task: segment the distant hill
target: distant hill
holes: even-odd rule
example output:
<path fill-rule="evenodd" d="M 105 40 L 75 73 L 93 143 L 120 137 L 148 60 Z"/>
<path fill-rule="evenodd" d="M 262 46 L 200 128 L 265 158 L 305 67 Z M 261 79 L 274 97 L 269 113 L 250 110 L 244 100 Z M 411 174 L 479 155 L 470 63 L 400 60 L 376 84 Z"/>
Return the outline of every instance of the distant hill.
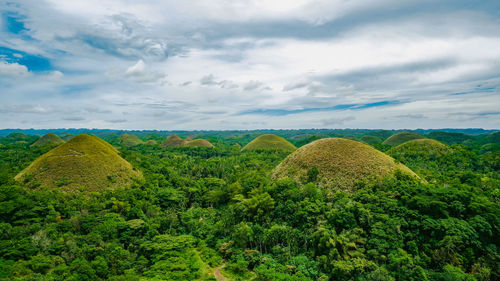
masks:
<path fill-rule="evenodd" d="M 395 147 L 392 148 L 386 153 L 404 163 L 413 161 L 417 160 L 424 161 L 432 160 L 441 157 L 454 151 L 448 146 L 438 141 L 431 139 L 417 139 L 415 140 L 411 140 Z"/>
<path fill-rule="evenodd" d="M 30 139 L 31 138 L 27 135 L 23 133 L 19 132 L 14 132 L 16 133 L 12 133 L 6 136 L 5 139 L 6 140 L 10 142 L 23 141 L 29 141 Z"/>
<path fill-rule="evenodd" d="M 386 145 L 395 146 L 399 145 L 405 142 L 416 139 L 421 139 L 425 138 L 424 136 L 413 133 L 407 132 L 402 132 L 393 135 L 384 141 L 382 144 Z"/>
<path fill-rule="evenodd" d="M 215 146 L 208 141 L 204 139 L 193 139 L 195 140 L 190 140 L 182 144 L 182 147 L 201 147 L 212 148 Z"/>
<path fill-rule="evenodd" d="M 185 142 L 185 140 L 184 140 L 177 135 L 175 134 L 167 137 L 167 138 L 161 145 L 161 146 L 166 147 L 177 147 L 182 146 Z"/>
<path fill-rule="evenodd" d="M 433 131 L 427 135 L 428 138 L 433 139 L 449 144 L 453 144 L 462 143 L 465 141 L 473 139 L 473 137 L 472 136 L 461 133 L 454 133 L 438 131 Z"/>
<path fill-rule="evenodd" d="M 156 145 L 159 143 L 155 140 L 149 140 L 144 143 L 147 145 Z"/>
<path fill-rule="evenodd" d="M 75 135 L 74 135 L 70 133 L 69 134 L 65 134 L 61 135 L 61 139 L 67 142 L 68 141 L 72 139 Z"/>
<path fill-rule="evenodd" d="M 368 135 L 361 137 L 360 140 L 362 142 L 371 145 L 379 144 L 383 142 L 383 141 L 380 137 Z"/>
<path fill-rule="evenodd" d="M 368 145 L 352 140 L 337 138 L 328 138 L 318 140 L 301 147 L 291 154 L 277 166 L 273 172 L 273 178 L 289 177 L 302 182 L 312 181 L 316 181 L 333 188 L 339 188 L 344 190 L 348 190 L 354 186 L 355 181 L 360 180 L 376 180 L 386 176 L 391 176 L 397 169 L 409 175 L 416 176 L 411 170 L 404 165 L 396 162 L 393 158 L 379 151 Z"/>
<path fill-rule="evenodd" d="M 500 143 L 500 131 L 498 131 L 493 133 L 492 133 L 486 136 L 486 138 L 485 138 L 487 142 L 492 143 L 498 143 L 496 144 Z"/>
<path fill-rule="evenodd" d="M 56 135 L 52 133 L 48 133 L 40 138 L 32 144 L 31 143 L 31 147 L 51 146 L 56 146 L 61 144 L 65 142 L 62 139 Z"/>
<path fill-rule="evenodd" d="M 275 135 L 270 134 L 266 134 L 257 137 L 241 149 L 244 151 L 269 150 L 273 150 L 292 151 L 296 149 L 294 145 L 282 137 Z"/>
<path fill-rule="evenodd" d="M 81 187 L 88 191 L 99 191 L 104 189 L 120 187 L 130 185 L 133 179 L 142 177 L 141 173 L 133 169 L 130 163 L 119 156 L 117 150 L 112 146 L 103 140 L 95 136 L 89 135 L 78 135 L 69 141 L 53 149 L 41 156 L 15 177 L 15 179 L 33 186 L 39 185 L 54 188 L 61 188 L 62 190 L 69 191 L 77 189 Z"/>
<path fill-rule="evenodd" d="M 144 141 L 135 135 L 131 134 L 123 133 L 119 138 L 120 143 L 125 146 L 128 147 L 139 145 L 144 143 Z"/>

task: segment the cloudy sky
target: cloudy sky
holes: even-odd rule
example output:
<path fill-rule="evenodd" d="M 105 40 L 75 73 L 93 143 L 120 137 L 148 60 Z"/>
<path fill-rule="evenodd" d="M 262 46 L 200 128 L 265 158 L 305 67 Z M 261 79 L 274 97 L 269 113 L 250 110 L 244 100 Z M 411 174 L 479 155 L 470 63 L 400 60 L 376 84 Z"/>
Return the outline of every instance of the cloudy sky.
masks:
<path fill-rule="evenodd" d="M 0 0 L 0 128 L 64 128 L 165 129 L 344 128 L 500 128 L 500 0 L 267 0 L 30 0 Z"/>

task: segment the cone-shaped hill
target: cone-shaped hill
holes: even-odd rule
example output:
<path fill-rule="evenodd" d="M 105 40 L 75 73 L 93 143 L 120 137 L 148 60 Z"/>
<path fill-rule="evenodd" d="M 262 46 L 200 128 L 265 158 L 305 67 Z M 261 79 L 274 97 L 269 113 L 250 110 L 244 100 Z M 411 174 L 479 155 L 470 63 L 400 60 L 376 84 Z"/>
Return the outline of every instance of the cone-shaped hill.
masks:
<path fill-rule="evenodd" d="M 37 182 L 46 187 L 59 187 L 67 192 L 82 187 L 87 191 L 100 191 L 104 189 L 119 187 L 130 185 L 133 179 L 142 177 L 141 173 L 133 169 L 132 165 L 118 155 L 118 151 L 112 146 L 103 140 L 95 136 L 83 134 L 75 137 L 69 141 L 51 150 L 38 158 L 29 166 L 15 177 L 16 180 L 30 184 L 31 183 Z"/>
<path fill-rule="evenodd" d="M 16 133 L 12 133 L 6 136 L 5 139 L 11 142 L 20 141 L 26 141 L 30 140 L 30 137 L 23 133 L 19 132 L 14 132 Z"/>
<path fill-rule="evenodd" d="M 279 136 L 270 134 L 266 134 L 257 137 L 241 149 L 244 151 L 272 150 L 291 151 L 295 150 L 296 148 L 294 145 L 285 139 Z"/>
<path fill-rule="evenodd" d="M 386 145 L 395 146 L 399 145 L 405 142 L 416 139 L 422 139 L 426 138 L 424 136 L 409 132 L 402 132 L 393 135 L 385 140 L 382 144 Z"/>
<path fill-rule="evenodd" d="M 380 138 L 376 136 L 368 135 L 362 136 L 360 140 L 364 143 L 371 145 L 379 144 L 383 142 L 384 141 Z"/>
<path fill-rule="evenodd" d="M 61 144 L 65 142 L 62 139 L 56 135 L 52 133 L 48 133 L 40 138 L 32 144 L 31 143 L 31 147 L 51 146 L 56 146 Z"/>
<path fill-rule="evenodd" d="M 344 190 L 349 190 L 354 184 L 356 180 L 376 180 L 391 175 L 397 170 L 410 175 L 416 176 L 411 170 L 402 164 L 398 163 L 391 157 L 379 151 L 368 145 L 352 140 L 337 138 L 325 138 L 313 142 L 301 147 L 287 157 L 277 166 L 273 172 L 273 178 L 289 177 L 298 181 L 302 181 L 315 180 L 321 183 L 339 187 Z"/>
<path fill-rule="evenodd" d="M 186 142 L 181 146 L 184 147 L 201 147 L 212 148 L 215 146 L 208 141 L 204 139 L 195 139 Z"/>
<path fill-rule="evenodd" d="M 144 142 L 144 141 L 135 135 L 131 134 L 123 133 L 119 138 L 120 143 L 125 146 L 128 147 L 134 146 L 136 145 L 143 144 Z"/>
<path fill-rule="evenodd" d="M 397 159 L 403 162 L 403 159 L 431 159 L 443 156 L 454 151 L 450 147 L 438 141 L 430 139 L 417 139 L 409 141 L 397 146 L 390 149 L 387 153 Z"/>
<path fill-rule="evenodd" d="M 67 134 L 65 134 L 61 136 L 61 139 L 67 142 L 67 141 L 71 140 L 74 136 L 73 134 L 69 133 Z"/>
<path fill-rule="evenodd" d="M 494 132 L 490 134 L 486 137 L 486 140 L 491 143 L 500 143 L 500 131 L 496 131 L 498 132 Z"/>
<path fill-rule="evenodd" d="M 173 134 L 175 135 L 170 135 L 161 145 L 161 146 L 166 147 L 175 147 L 182 146 L 185 142 L 185 140 L 184 140 L 177 135 Z"/>
<path fill-rule="evenodd" d="M 157 145 L 158 144 L 156 140 L 149 140 L 144 143 L 147 145 Z"/>

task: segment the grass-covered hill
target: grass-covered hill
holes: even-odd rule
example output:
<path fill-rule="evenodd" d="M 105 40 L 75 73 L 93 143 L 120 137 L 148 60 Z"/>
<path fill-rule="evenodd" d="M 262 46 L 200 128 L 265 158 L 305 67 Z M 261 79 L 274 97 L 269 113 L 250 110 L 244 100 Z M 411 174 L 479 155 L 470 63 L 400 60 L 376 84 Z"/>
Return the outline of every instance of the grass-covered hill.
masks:
<path fill-rule="evenodd" d="M 362 142 L 371 145 L 379 144 L 383 142 L 383 140 L 379 137 L 370 135 L 366 135 L 360 138 L 361 143 Z"/>
<path fill-rule="evenodd" d="M 427 161 L 434 161 L 451 153 L 453 153 L 453 149 L 447 145 L 435 140 L 429 139 L 415 139 L 417 140 L 412 140 L 399 145 L 388 150 L 387 153 L 396 159 L 404 163 L 411 163 L 420 162 L 422 164 L 430 163 Z"/>
<path fill-rule="evenodd" d="M 396 146 L 408 141 L 416 139 L 421 139 L 425 138 L 424 136 L 417 134 L 409 132 L 402 132 L 393 135 L 386 139 L 382 144 L 392 146 Z"/>
<path fill-rule="evenodd" d="M 149 140 L 144 143 L 147 145 L 156 145 L 159 143 L 155 140 Z"/>
<path fill-rule="evenodd" d="M 175 134 L 168 136 L 165 141 L 162 142 L 161 146 L 165 147 L 169 147 L 169 148 L 173 147 L 177 147 L 182 146 L 185 142 L 185 140 Z"/>
<path fill-rule="evenodd" d="M 117 150 L 112 146 L 103 140 L 95 136 L 89 135 L 80 135 L 75 137 L 68 142 L 57 147 L 42 155 L 14 178 L 20 182 L 25 183 L 31 186 L 41 186 L 53 188 L 60 188 L 64 190 L 69 191 L 83 187 L 87 191 L 99 191 L 110 188 L 129 186 L 133 179 L 141 177 L 141 173 L 133 169 L 132 165 L 118 155 Z"/>
<path fill-rule="evenodd" d="M 31 143 L 31 147 L 50 146 L 56 146 L 66 142 L 56 135 L 52 133 L 48 133 L 40 138 L 32 144 Z"/>
<path fill-rule="evenodd" d="M 261 135 L 256 138 L 243 147 L 242 150 L 247 151 L 269 150 L 292 151 L 296 149 L 294 145 L 282 137 L 276 135 L 268 134 L 264 134 L 266 135 Z"/>
<path fill-rule="evenodd" d="M 144 143 L 144 141 L 137 136 L 136 135 L 124 133 L 119 138 L 119 142 L 123 145 L 127 147 L 135 146 Z"/>
<path fill-rule="evenodd" d="M 352 140 L 337 138 L 327 138 L 317 140 L 302 147 L 291 154 L 277 166 L 273 173 L 274 178 L 288 177 L 302 182 L 315 181 L 345 190 L 347 190 L 354 186 L 356 180 L 377 180 L 391 175 L 398 170 L 410 175 L 416 176 L 410 169 L 403 165 L 395 162 L 393 158 L 379 151 L 368 145 Z"/>
<path fill-rule="evenodd" d="M 193 140 L 189 140 L 183 143 L 182 146 L 183 147 L 199 147 L 212 148 L 215 146 L 207 140 L 203 139 L 195 139 Z"/>
<path fill-rule="evenodd" d="M 74 134 L 68 133 L 69 134 L 64 134 L 60 136 L 62 140 L 66 141 L 66 142 L 70 140 L 74 137 L 76 136 Z"/>
<path fill-rule="evenodd" d="M 8 135 L 4 138 L 5 140 L 10 142 L 23 141 L 28 141 L 31 139 L 30 136 L 27 135 L 23 133 L 19 132 L 15 132 Z"/>

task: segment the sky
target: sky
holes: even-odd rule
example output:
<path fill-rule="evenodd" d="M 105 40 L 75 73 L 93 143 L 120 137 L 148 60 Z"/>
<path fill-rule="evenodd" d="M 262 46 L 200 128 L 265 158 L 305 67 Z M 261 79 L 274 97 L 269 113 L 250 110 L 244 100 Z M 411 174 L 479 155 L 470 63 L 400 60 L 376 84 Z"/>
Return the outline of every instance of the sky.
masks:
<path fill-rule="evenodd" d="M 0 0 L 0 128 L 97 128 L 120 129 L 196 130 L 336 128 L 400 129 L 433 128 L 500 128 L 500 0 L 316 0 L 141 0 Z"/>

